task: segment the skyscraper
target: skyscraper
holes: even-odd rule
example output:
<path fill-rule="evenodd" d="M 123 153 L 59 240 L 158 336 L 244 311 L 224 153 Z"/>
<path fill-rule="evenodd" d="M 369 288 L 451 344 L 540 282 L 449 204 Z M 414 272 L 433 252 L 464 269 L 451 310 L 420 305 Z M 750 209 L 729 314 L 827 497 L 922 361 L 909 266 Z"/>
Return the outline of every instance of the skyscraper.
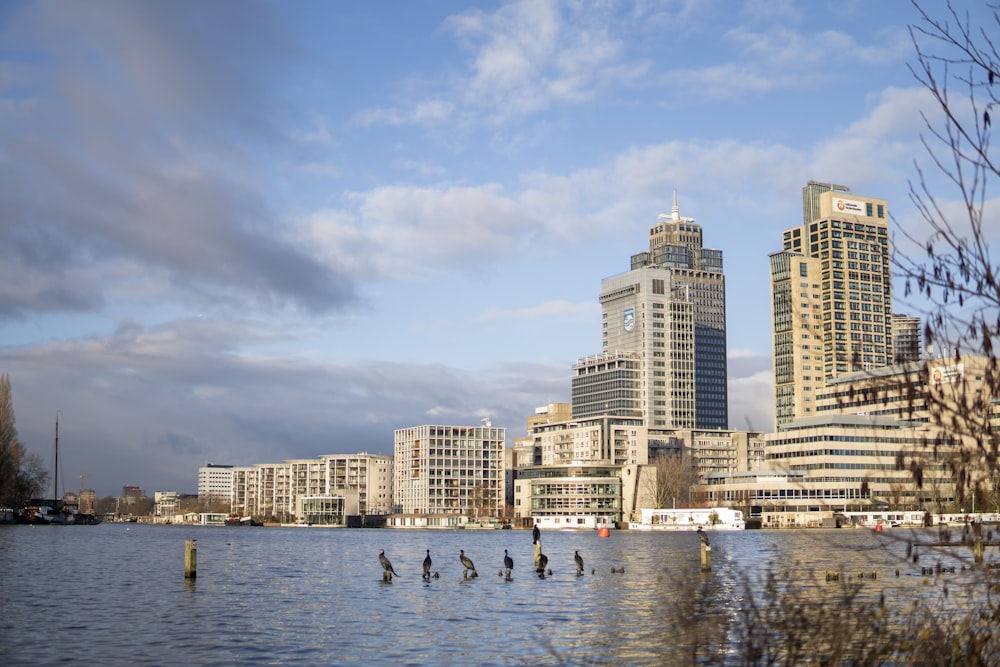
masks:
<path fill-rule="evenodd" d="M 778 427 L 797 417 L 809 416 L 815 413 L 815 393 L 829 379 L 848 372 L 881 367 L 893 363 L 891 280 L 887 206 L 884 200 L 848 194 L 848 187 L 811 181 L 803 188 L 803 224 L 784 231 L 782 251 L 771 254 L 773 361 L 775 381 L 775 416 Z"/>
<path fill-rule="evenodd" d="M 893 329 L 894 363 L 899 364 L 920 360 L 922 352 L 921 319 L 917 317 L 894 313 L 892 317 Z"/>
<path fill-rule="evenodd" d="M 600 298 L 602 310 L 602 352 L 608 354 L 631 353 L 638 359 L 638 392 L 645 425 L 649 428 L 728 428 L 725 287 L 722 252 L 702 246 L 702 229 L 693 218 L 680 217 L 675 192 L 672 214 L 659 216 L 649 233 L 649 251 L 631 256 L 631 271 L 603 279 Z"/>

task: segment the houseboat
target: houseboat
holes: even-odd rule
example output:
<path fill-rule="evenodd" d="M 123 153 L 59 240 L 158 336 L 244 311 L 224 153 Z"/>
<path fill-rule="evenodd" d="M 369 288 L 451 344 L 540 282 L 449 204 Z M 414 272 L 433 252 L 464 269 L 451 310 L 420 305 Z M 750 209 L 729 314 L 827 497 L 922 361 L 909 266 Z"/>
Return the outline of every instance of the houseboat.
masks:
<path fill-rule="evenodd" d="M 706 530 L 745 530 L 745 521 L 742 511 L 722 507 L 710 508 L 656 509 L 640 509 L 641 520 L 637 522 L 629 522 L 629 529 L 643 531 L 695 531 L 700 527 Z"/>

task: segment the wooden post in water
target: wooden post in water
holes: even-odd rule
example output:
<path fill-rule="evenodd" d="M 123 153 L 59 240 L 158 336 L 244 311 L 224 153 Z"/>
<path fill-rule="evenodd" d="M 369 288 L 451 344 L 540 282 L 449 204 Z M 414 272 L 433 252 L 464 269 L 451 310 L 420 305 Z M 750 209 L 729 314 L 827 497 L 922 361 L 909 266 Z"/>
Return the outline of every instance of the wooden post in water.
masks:
<path fill-rule="evenodd" d="M 700 544 L 701 550 L 701 568 L 702 572 L 709 572 L 712 568 L 711 546 L 703 542 Z"/>
<path fill-rule="evenodd" d="M 974 522 L 972 525 L 973 529 L 974 539 L 973 549 L 974 555 L 974 562 L 977 564 L 982 564 L 983 560 L 983 550 L 982 527 L 982 522 Z"/>
<path fill-rule="evenodd" d="M 534 543 L 534 568 L 537 572 L 540 568 L 541 546 L 541 541 L 539 537 Z"/>
<path fill-rule="evenodd" d="M 197 563 L 197 540 L 190 539 L 185 541 L 185 554 L 184 558 L 185 572 L 185 579 L 196 579 Z"/>

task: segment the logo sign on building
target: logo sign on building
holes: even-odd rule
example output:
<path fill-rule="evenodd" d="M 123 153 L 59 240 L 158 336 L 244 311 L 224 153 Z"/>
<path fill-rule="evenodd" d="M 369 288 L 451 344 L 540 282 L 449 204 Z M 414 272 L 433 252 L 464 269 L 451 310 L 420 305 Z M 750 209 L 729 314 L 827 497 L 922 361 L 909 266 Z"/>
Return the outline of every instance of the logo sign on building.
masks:
<path fill-rule="evenodd" d="M 838 212 L 847 213 L 858 215 L 866 215 L 866 207 L 864 202 L 853 200 L 838 198 L 833 198 L 833 206 Z"/>
<path fill-rule="evenodd" d="M 964 371 L 963 364 L 958 364 L 934 368 L 930 370 L 930 378 L 931 384 L 935 386 L 943 384 L 953 383 L 959 381 L 962 377 Z"/>
<path fill-rule="evenodd" d="M 630 332 L 634 330 L 635 324 L 635 315 L 634 308 L 625 308 L 623 315 L 623 325 L 626 332 Z"/>

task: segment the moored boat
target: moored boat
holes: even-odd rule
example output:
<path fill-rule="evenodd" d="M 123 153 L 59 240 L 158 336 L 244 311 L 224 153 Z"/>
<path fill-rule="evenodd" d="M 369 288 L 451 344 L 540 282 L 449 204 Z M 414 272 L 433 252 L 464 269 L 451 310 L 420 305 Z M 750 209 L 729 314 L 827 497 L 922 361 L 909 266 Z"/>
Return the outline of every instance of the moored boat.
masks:
<path fill-rule="evenodd" d="M 657 509 L 640 509 L 641 520 L 637 522 L 629 522 L 629 529 L 643 531 L 695 531 L 701 528 L 705 530 L 743 530 L 746 526 L 742 511 L 723 507 L 709 508 Z"/>

